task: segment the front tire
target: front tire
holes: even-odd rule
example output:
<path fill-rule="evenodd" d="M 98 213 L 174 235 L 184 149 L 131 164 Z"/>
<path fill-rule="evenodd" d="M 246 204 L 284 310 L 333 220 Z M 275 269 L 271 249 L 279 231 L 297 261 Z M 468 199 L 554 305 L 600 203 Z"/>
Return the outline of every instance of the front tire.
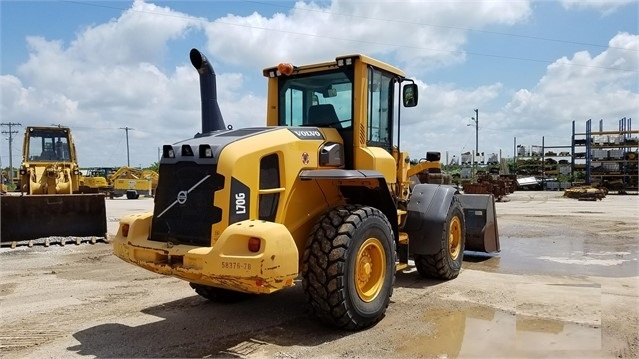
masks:
<path fill-rule="evenodd" d="M 459 274 L 461 269 L 465 244 L 465 222 L 462 207 L 458 196 L 453 196 L 447 215 L 443 233 L 440 243 L 440 249 L 435 255 L 415 255 L 414 259 L 417 270 L 421 276 L 425 277 L 448 280 L 456 278 Z"/>
<path fill-rule="evenodd" d="M 335 208 L 323 215 L 315 225 L 307 243 L 303 259 L 302 282 L 305 295 L 314 315 L 324 322 L 345 330 L 360 330 L 374 325 L 383 318 L 393 292 L 396 256 L 394 236 L 391 225 L 383 213 L 375 208 L 356 205 L 350 205 Z"/>

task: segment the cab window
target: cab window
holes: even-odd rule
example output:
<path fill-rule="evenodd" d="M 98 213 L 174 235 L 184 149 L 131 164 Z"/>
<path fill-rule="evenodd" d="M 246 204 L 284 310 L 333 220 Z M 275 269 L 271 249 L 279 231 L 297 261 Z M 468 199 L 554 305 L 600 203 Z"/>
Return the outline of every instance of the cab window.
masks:
<path fill-rule="evenodd" d="M 334 71 L 316 74 L 296 75 L 279 78 L 279 126 L 310 126 L 323 127 L 346 128 L 352 126 L 353 88 L 352 77 L 352 69 L 346 68 L 341 68 Z"/>
<path fill-rule="evenodd" d="M 66 132 L 41 130 L 31 130 L 29 134 L 29 150 L 28 152 L 29 160 L 34 161 L 66 161 L 70 160 L 69 144 Z"/>
<path fill-rule="evenodd" d="M 384 148 L 390 151 L 392 139 L 392 95 L 393 89 L 392 76 L 377 69 L 369 67 L 368 76 L 368 146 L 375 146 Z"/>

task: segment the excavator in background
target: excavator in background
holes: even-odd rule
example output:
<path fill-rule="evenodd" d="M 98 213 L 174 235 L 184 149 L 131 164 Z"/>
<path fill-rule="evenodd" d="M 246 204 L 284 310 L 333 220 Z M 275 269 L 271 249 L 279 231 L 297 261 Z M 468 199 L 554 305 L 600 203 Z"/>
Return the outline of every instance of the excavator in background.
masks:
<path fill-rule="evenodd" d="M 147 169 L 146 170 L 128 167 L 121 167 L 109 176 L 112 187 L 111 197 L 119 197 L 126 194 L 127 199 L 138 199 L 140 195 L 147 197 L 153 197 L 158 183 L 158 173 L 152 170 Z"/>
<path fill-rule="evenodd" d="M 79 170 L 75 145 L 69 128 L 60 126 L 50 127 L 40 127 L 30 126 L 25 129 L 22 162 L 19 172 L 20 176 L 20 196 L 8 195 L 1 197 L 1 233 L 0 242 L 14 245 L 19 242 L 54 236 L 64 245 L 65 237 L 73 236 L 78 243 L 80 237 L 91 237 L 92 243 L 97 238 L 106 238 L 107 227 L 106 223 L 105 194 L 83 194 L 80 190 L 80 180 L 81 174 Z"/>
<path fill-rule="evenodd" d="M 460 273 L 464 250 L 498 252 L 500 248 L 493 195 L 463 195 L 454 186 L 421 182 L 419 178 L 427 172 L 433 181 L 440 168 L 439 154 L 431 154 L 418 166 L 411 169 L 409 154 L 400 151 L 401 108 L 417 106 L 419 87 L 398 68 L 363 55 L 338 56 L 332 61 L 300 66 L 284 63 L 262 71 L 268 81 L 266 127 L 231 129 L 225 126 L 217 101 L 215 75 L 209 61 L 197 49 L 191 49 L 190 60 L 200 76 L 200 93 L 202 104 L 202 132 L 187 140 L 163 146 L 154 211 L 122 217 L 113 244 L 114 254 L 123 260 L 156 273 L 173 276 L 187 281 L 200 296 L 213 301 L 237 301 L 251 294 L 268 294 L 294 285 L 299 277 L 312 315 L 329 324 L 345 330 L 360 330 L 373 326 L 383 318 L 393 292 L 396 271 L 414 265 L 420 275 L 443 280 L 453 279 Z"/>

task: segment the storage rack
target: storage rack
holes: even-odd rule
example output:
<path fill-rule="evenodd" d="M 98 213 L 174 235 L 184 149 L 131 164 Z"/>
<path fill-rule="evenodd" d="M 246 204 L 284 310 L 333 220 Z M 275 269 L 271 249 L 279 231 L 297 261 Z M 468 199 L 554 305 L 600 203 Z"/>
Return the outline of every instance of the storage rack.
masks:
<path fill-rule="evenodd" d="M 541 162 L 542 184 L 542 188 L 546 190 L 563 190 L 571 187 L 573 179 L 572 161 L 573 157 L 572 155 L 573 151 L 571 145 L 565 145 L 545 146 L 545 137 L 542 136 L 542 149 Z M 555 177 L 556 181 L 548 181 L 548 177 Z M 567 181 L 566 178 L 561 178 L 562 175 L 567 176 Z"/>
<path fill-rule="evenodd" d="M 529 151 L 525 146 L 516 144 L 516 139 L 515 137 L 514 161 L 515 173 L 525 175 L 527 176 L 542 177 L 542 157 L 543 149 L 539 146 L 531 146 Z M 524 154 L 521 154 L 520 148 L 524 148 Z M 535 148 L 539 148 L 538 154 L 534 150 Z"/>
<path fill-rule="evenodd" d="M 573 151 L 571 145 L 560 145 L 546 146 L 545 141 L 545 137 L 542 136 L 541 146 L 537 145 L 530 146 L 530 152 L 526 147 L 516 144 L 516 137 L 514 142 L 515 158 L 515 173 L 537 177 L 540 181 L 540 185 L 543 190 L 557 190 L 569 188 L 572 184 L 573 177 L 571 164 Z M 525 148 L 525 155 L 520 155 L 520 148 Z M 561 178 L 557 175 L 564 175 L 568 178 Z M 554 180 L 548 181 L 549 178 L 555 178 Z M 561 169 L 566 167 L 566 171 Z"/>
<path fill-rule="evenodd" d="M 585 171 L 585 185 L 601 185 L 611 191 L 616 191 L 620 193 L 639 192 L 639 142 L 636 136 L 639 132 L 631 129 L 631 118 L 624 118 L 619 121 L 618 131 L 603 131 L 603 120 L 599 120 L 599 131 L 592 131 L 592 119 L 586 120 L 586 133 L 579 133 L 575 132 L 575 122 L 572 123 L 573 134 L 572 139 L 572 151 L 574 155 L 572 162 L 572 172 Z M 580 151 L 585 148 L 585 152 Z"/>

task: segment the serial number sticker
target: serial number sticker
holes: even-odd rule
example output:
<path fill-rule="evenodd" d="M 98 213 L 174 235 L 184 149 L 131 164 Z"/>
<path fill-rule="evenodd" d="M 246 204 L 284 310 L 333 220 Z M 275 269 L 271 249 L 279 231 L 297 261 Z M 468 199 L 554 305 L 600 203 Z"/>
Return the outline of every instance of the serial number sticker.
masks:
<path fill-rule="evenodd" d="M 224 269 L 235 269 L 250 270 L 251 268 L 251 264 L 249 263 L 238 262 L 230 261 L 223 261 L 221 262 L 223 270 Z"/>

